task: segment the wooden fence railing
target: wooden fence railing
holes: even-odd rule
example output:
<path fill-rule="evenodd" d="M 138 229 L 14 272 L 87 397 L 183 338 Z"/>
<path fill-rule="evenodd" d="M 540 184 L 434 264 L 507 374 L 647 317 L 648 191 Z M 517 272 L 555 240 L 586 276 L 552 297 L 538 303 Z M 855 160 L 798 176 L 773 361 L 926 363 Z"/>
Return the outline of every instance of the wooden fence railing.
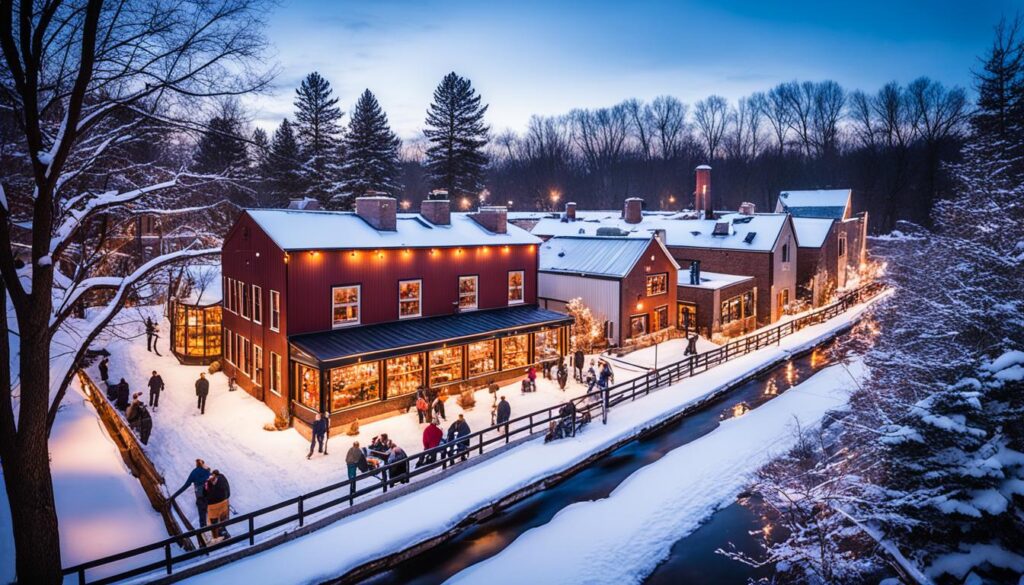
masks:
<path fill-rule="evenodd" d="M 212 552 L 234 546 L 254 546 L 259 536 L 288 525 L 304 526 L 312 515 L 346 506 L 353 506 L 360 497 L 376 493 L 385 494 L 395 486 L 392 472 L 403 465 L 395 462 L 356 476 L 230 519 L 216 526 L 229 529 L 231 536 L 223 540 L 178 552 L 173 547 L 186 538 L 203 544 L 212 527 L 187 530 L 176 536 L 64 569 L 64 575 L 77 574 L 79 583 L 110 583 L 160 570 L 171 576 L 176 566 Z M 589 415 L 595 421 L 602 410 L 637 398 L 759 349 L 779 343 L 781 339 L 806 327 L 826 321 L 879 294 L 885 287 L 879 283 L 870 283 L 846 294 L 827 306 L 763 331 L 740 338 L 714 349 L 666 365 L 637 378 L 575 398 L 577 416 Z M 410 455 L 406 463 L 408 471 L 396 479 L 407 480 L 453 465 L 462 454 L 482 454 L 490 447 L 508 444 L 511 440 L 548 430 L 550 423 L 562 420 L 559 411 L 564 403 L 513 418 L 505 424 L 492 426 L 456 440 L 455 454 L 451 443 Z M 156 556 L 160 552 L 158 560 L 143 561 L 127 570 L 91 581 L 87 580 L 87 571 L 131 559 Z M 422 456 L 436 461 L 411 468 Z"/>

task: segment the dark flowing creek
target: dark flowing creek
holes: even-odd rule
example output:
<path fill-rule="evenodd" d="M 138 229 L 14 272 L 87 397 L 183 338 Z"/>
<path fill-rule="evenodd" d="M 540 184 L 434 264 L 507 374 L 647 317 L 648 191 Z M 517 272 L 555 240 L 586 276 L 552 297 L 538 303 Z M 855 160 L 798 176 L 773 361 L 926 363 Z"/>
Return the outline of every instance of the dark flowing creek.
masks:
<path fill-rule="evenodd" d="M 850 334 L 844 334 L 809 353 L 794 359 L 742 384 L 699 410 L 655 432 L 632 441 L 562 482 L 512 505 L 484 521 L 469 527 L 451 539 L 384 572 L 369 578 L 364 583 L 434 584 L 442 582 L 465 568 L 498 554 L 524 532 L 547 523 L 562 509 L 573 503 L 605 498 L 625 479 L 640 468 L 655 462 L 669 452 L 713 431 L 721 421 L 759 407 L 827 366 L 844 359 L 847 349 L 843 346 Z M 695 531 L 675 544 L 670 555 L 647 580 L 652 583 L 743 583 L 749 578 L 770 576 L 770 568 L 755 569 L 715 553 L 718 548 L 729 549 L 730 542 L 738 551 L 754 554 L 758 551 L 757 540 L 747 533 L 761 528 L 761 520 L 748 508 L 734 502 L 716 511 Z"/>

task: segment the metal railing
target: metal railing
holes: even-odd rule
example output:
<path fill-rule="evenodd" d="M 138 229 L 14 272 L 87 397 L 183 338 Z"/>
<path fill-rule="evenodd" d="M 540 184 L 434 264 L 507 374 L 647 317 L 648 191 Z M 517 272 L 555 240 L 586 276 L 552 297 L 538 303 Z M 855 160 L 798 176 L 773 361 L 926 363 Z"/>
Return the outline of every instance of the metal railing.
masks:
<path fill-rule="evenodd" d="M 245 514 L 239 515 L 213 526 L 189 530 L 160 541 L 63 569 L 63 575 L 77 574 L 79 583 L 110 583 L 160 570 L 171 576 L 176 566 L 234 545 L 254 546 L 258 536 L 293 523 L 302 528 L 313 514 L 354 506 L 359 498 L 376 493 L 385 494 L 399 483 L 404 483 L 440 468 L 457 467 L 460 459 L 473 453 L 482 454 L 491 446 L 508 444 L 513 439 L 532 436 L 537 430 L 547 430 L 550 424 L 561 420 L 560 410 L 565 402 L 520 416 L 499 425 L 494 425 L 446 444 L 411 455 L 405 461 L 384 465 L 356 476 Z M 653 390 L 670 385 L 726 362 L 779 342 L 783 338 L 811 325 L 823 322 L 880 293 L 884 287 L 881 283 L 870 283 L 844 295 L 829 305 L 763 331 L 740 338 L 718 347 L 651 370 L 646 374 L 628 381 L 574 398 L 577 416 L 595 418 L 605 404 L 609 407 L 647 395 Z M 142 556 L 158 557 L 121 572 L 87 582 L 87 571 Z M 205 536 L 219 529 L 228 529 L 233 535 L 217 542 L 205 543 Z M 178 551 L 174 548 L 183 538 L 194 539 L 200 546 L 191 550 Z"/>

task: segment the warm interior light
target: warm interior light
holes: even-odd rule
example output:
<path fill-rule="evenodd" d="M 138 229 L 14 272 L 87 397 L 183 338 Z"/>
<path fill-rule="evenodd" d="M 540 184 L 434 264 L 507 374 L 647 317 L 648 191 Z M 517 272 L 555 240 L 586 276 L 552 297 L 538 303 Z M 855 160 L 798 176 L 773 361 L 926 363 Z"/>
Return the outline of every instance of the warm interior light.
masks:
<path fill-rule="evenodd" d="M 384 258 L 384 254 L 381 250 L 381 252 L 378 252 L 378 257 L 379 259 L 383 259 Z"/>
<path fill-rule="evenodd" d="M 635 306 L 636 310 L 642 310 L 643 306 L 642 302 L 640 302 L 638 301 Z"/>
<path fill-rule="evenodd" d="M 437 251 L 436 249 L 431 249 L 430 251 L 430 255 L 432 256 L 436 255 Z"/>
<path fill-rule="evenodd" d="M 508 245 L 506 245 L 502 248 L 504 252 L 509 252 L 510 248 Z"/>
<path fill-rule="evenodd" d="M 458 248 L 456 253 L 460 255 L 464 252 L 463 251 L 461 248 Z"/>

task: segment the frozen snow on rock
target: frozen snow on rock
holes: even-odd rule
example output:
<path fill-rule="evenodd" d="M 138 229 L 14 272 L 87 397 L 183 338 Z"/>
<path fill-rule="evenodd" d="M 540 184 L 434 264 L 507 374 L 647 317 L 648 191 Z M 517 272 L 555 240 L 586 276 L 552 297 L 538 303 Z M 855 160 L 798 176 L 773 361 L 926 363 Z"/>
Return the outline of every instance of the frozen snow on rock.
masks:
<path fill-rule="evenodd" d="M 869 306 L 861 305 L 824 323 L 806 328 L 782 340 L 778 346 L 764 348 L 612 410 L 607 426 L 592 422 L 578 437 L 546 444 L 540 439 L 532 440 L 416 491 L 340 520 L 320 530 L 254 555 L 193 577 L 190 581 L 219 585 L 252 581 L 272 583 L 319 583 L 342 575 L 363 564 L 445 533 L 459 524 L 468 514 L 493 504 L 506 496 L 585 460 L 591 453 L 614 446 L 685 408 L 758 371 L 768 363 L 784 360 L 793 352 L 809 349 L 857 319 Z M 260 453 L 250 465 L 266 464 L 271 457 Z M 232 483 L 233 498 L 238 488 Z M 557 581 L 545 579 L 531 583 Z"/>
<path fill-rule="evenodd" d="M 460 572 L 449 583 L 563 583 L 614 584 L 642 582 L 669 554 L 674 543 L 696 529 L 716 509 L 732 501 L 759 467 L 795 444 L 794 427 L 797 421 L 805 429 L 818 423 L 827 411 L 842 406 L 854 385 L 851 375 L 862 380 L 866 369 L 857 361 L 849 370 L 840 365 L 828 367 L 773 400 L 743 416 L 724 421 L 715 431 L 675 450 L 631 475 L 605 499 L 574 504 L 560 511 L 548 524 L 529 530 L 498 555 Z"/>

